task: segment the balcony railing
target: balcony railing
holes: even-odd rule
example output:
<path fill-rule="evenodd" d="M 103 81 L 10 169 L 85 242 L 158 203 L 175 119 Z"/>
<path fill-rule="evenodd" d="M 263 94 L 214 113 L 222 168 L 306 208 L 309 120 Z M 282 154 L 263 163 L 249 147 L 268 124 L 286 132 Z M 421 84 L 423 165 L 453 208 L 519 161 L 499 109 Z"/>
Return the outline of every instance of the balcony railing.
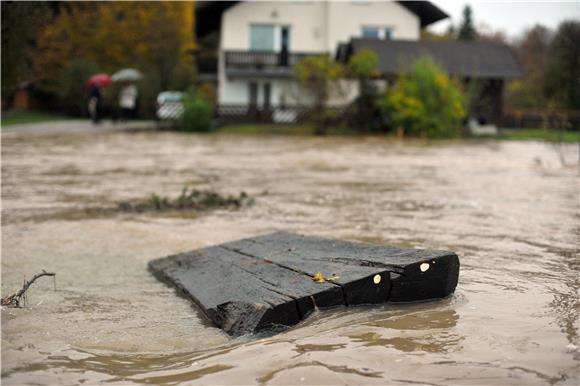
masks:
<path fill-rule="evenodd" d="M 259 72 L 291 73 L 293 68 L 299 61 L 308 56 L 319 55 L 325 54 L 322 52 L 316 53 L 294 52 L 280 51 L 282 52 L 260 51 L 251 51 L 234 50 L 230 51 L 225 51 L 225 66 L 227 72 L 233 72 L 237 73 L 246 71 L 254 73 Z"/>

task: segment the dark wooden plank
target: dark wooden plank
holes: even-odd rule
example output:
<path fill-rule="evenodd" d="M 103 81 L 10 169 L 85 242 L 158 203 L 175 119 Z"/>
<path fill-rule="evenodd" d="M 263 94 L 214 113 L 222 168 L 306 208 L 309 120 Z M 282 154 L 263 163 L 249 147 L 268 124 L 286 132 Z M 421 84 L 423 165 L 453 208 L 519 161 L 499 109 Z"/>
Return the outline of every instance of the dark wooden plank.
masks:
<path fill-rule="evenodd" d="M 355 260 L 345 260 L 335 259 L 340 256 L 341 247 L 333 245 L 334 241 L 281 232 L 225 244 L 221 247 L 249 256 L 265 259 L 277 265 L 313 277 L 320 271 L 325 277 L 339 277 L 333 282 L 341 286 L 345 299 L 345 305 L 370 304 L 384 303 L 388 300 L 390 289 L 390 271 L 383 267 L 377 267 L 351 263 Z"/>
<path fill-rule="evenodd" d="M 367 303 L 379 303 L 385 301 L 383 297 L 385 292 L 389 292 L 388 300 L 393 302 L 426 300 L 445 297 L 452 293 L 456 287 L 459 270 L 459 260 L 456 254 L 448 251 L 413 249 L 390 247 L 328 239 L 281 232 L 271 234 L 224 244 L 224 247 L 251 255 L 265 257 L 281 265 L 297 270 L 301 270 L 311 276 L 324 269 L 328 273 L 335 273 L 341 277 L 337 282 L 345 289 L 348 305 Z M 387 272 L 393 273 L 389 291 L 381 292 L 374 296 L 356 296 L 352 293 L 373 289 L 373 286 L 367 286 L 372 280 L 375 274 L 380 274 L 383 279 L 389 276 Z"/>
<path fill-rule="evenodd" d="M 150 270 L 157 276 L 175 286 L 194 301 L 217 326 L 234 335 L 254 332 L 278 326 L 289 326 L 297 323 L 317 307 L 323 308 L 339 305 L 375 304 L 390 301 L 414 301 L 445 297 L 454 291 L 459 273 L 459 260 L 453 252 L 395 248 L 327 239 L 281 232 L 237 241 L 152 261 L 149 265 Z M 326 277 L 334 276 L 336 280 L 319 283 L 312 280 L 319 271 Z"/>
<path fill-rule="evenodd" d="M 238 335 L 279 326 L 289 326 L 297 323 L 306 316 L 316 307 L 328 307 L 345 304 L 341 287 L 330 282 L 317 283 L 309 276 L 280 267 L 265 260 L 250 257 L 216 246 L 155 260 L 149 263 L 150 270 L 160 279 L 174 285 L 186 296 L 192 299 L 217 326 L 232 335 Z"/>

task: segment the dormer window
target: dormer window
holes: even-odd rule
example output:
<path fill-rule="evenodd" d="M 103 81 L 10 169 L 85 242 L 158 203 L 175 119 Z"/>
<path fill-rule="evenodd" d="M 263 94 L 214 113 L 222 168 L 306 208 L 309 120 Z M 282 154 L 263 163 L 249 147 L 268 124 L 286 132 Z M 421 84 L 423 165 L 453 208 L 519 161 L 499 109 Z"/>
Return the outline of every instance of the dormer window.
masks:
<path fill-rule="evenodd" d="M 361 30 L 361 34 L 363 38 L 379 39 L 386 40 L 390 40 L 394 38 L 394 29 L 391 27 L 366 26 L 365 26 L 362 26 Z"/>

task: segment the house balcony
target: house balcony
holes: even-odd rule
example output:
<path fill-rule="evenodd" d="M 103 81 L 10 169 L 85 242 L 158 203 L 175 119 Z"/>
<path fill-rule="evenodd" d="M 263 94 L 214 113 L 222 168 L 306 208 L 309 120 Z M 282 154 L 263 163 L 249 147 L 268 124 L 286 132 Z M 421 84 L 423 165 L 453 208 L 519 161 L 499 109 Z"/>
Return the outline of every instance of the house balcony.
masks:
<path fill-rule="evenodd" d="M 309 56 L 326 54 L 323 52 L 293 52 L 281 51 L 282 52 L 261 51 L 227 50 L 224 53 L 226 75 L 231 78 L 246 78 L 250 77 L 273 78 L 290 78 L 294 77 L 294 66 L 302 59 Z"/>

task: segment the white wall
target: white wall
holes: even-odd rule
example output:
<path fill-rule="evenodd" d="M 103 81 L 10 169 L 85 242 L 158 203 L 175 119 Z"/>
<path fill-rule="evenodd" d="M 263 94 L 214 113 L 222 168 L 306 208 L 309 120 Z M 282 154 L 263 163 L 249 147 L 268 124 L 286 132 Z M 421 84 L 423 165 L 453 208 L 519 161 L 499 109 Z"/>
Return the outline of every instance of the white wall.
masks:
<path fill-rule="evenodd" d="M 291 26 L 290 39 L 290 51 L 319 52 L 325 51 L 326 45 L 324 33 L 324 10 L 327 4 L 320 2 L 273 1 L 275 2 L 241 2 L 223 12 L 220 41 L 221 50 L 248 50 L 250 45 L 249 27 L 251 23 L 262 24 L 285 25 Z"/>
<path fill-rule="evenodd" d="M 327 45 L 324 24 L 324 19 L 326 4 L 322 2 L 307 2 L 275 1 L 273 2 L 242 2 L 226 10 L 223 14 L 220 35 L 220 50 L 218 68 L 218 102 L 224 104 L 233 103 L 247 104 L 249 100 L 248 80 L 230 79 L 226 78 L 225 69 L 224 50 L 249 50 L 250 45 L 249 26 L 253 23 L 260 24 L 287 25 L 291 26 L 290 35 L 290 52 L 325 52 Z M 297 93 L 289 91 L 290 88 L 297 88 L 296 82 L 291 80 L 270 80 L 272 87 L 272 105 L 277 105 L 282 92 L 288 94 Z M 260 85 L 258 98 L 261 105 L 262 88 Z M 291 98 L 286 98 L 289 105 L 297 103 Z"/>
<path fill-rule="evenodd" d="M 245 80 L 233 80 L 231 79 L 227 81 L 220 84 L 220 97 L 219 104 L 247 104 L 249 100 L 249 91 L 248 82 Z"/>
<path fill-rule="evenodd" d="M 249 83 L 256 82 L 258 86 L 258 107 L 263 106 L 264 100 L 264 84 L 269 83 L 271 88 L 270 106 L 280 106 L 283 100 L 287 106 L 299 104 L 308 104 L 312 102 L 311 98 L 300 90 L 296 81 L 292 79 L 257 79 L 230 79 L 223 84 L 223 93 L 219 103 L 226 104 L 247 104 L 249 101 Z"/>
<path fill-rule="evenodd" d="M 390 27 L 394 29 L 395 39 L 410 40 L 418 40 L 420 36 L 420 21 L 417 16 L 396 2 L 390 1 L 342 1 L 328 2 L 316 1 L 308 2 L 286 1 L 263 2 L 259 1 L 239 3 L 223 12 L 220 40 L 221 49 L 248 50 L 250 42 L 249 27 L 252 23 L 258 24 L 291 25 L 290 40 L 290 51 L 322 52 L 334 52 L 339 42 L 347 42 L 353 37 L 360 37 L 362 26 Z"/>
<path fill-rule="evenodd" d="M 312 1 L 305 2 L 293 1 L 277 1 L 255 2 L 248 1 L 239 3 L 225 11 L 222 16 L 220 39 L 220 49 L 218 69 L 218 103 L 246 104 L 249 100 L 248 80 L 227 79 L 225 72 L 224 50 L 249 50 L 250 44 L 249 27 L 251 23 L 290 26 L 290 52 L 327 52 L 334 54 L 338 44 L 342 42 L 347 42 L 353 37 L 361 37 L 362 26 L 390 27 L 394 29 L 394 39 L 418 40 L 420 36 L 420 21 L 418 17 L 396 2 L 386 1 L 340 1 L 334 2 Z M 298 86 L 294 80 L 278 79 L 280 80 L 268 80 L 272 85 L 272 106 L 278 105 L 281 93 L 298 95 Z M 344 96 L 332 99 L 331 104 L 344 104 L 356 97 L 358 87 L 352 82 L 345 82 L 347 91 Z M 306 103 L 305 95 L 286 99 L 287 103 Z M 261 103 L 262 86 L 259 90 L 259 103 Z"/>
<path fill-rule="evenodd" d="M 386 1 L 339 1 L 328 3 L 329 8 L 328 31 L 328 50 L 335 50 L 338 42 L 347 42 L 353 37 L 361 37 L 362 26 L 390 27 L 394 29 L 394 39 L 401 40 L 419 40 L 420 36 L 420 21 L 417 16 L 396 2 Z"/>

